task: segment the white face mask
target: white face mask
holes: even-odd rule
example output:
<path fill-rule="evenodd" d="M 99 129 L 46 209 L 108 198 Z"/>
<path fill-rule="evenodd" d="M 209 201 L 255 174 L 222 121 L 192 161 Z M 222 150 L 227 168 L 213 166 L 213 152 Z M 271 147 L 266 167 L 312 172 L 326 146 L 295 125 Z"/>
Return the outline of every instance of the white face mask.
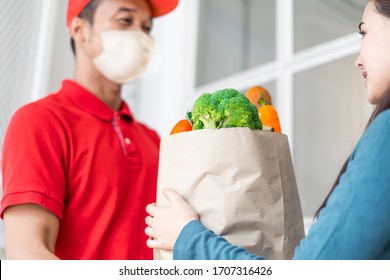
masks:
<path fill-rule="evenodd" d="M 155 40 L 141 31 L 107 31 L 101 33 L 102 51 L 93 61 L 94 64 L 103 75 L 110 80 L 119 84 L 131 82 L 143 74 L 147 67 L 154 50 Z"/>

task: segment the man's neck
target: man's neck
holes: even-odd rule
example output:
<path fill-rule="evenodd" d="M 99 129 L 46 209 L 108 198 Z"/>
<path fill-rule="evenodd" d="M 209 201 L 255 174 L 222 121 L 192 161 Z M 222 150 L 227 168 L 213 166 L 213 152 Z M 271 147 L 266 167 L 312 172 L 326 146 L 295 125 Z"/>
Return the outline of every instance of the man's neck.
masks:
<path fill-rule="evenodd" d="M 114 111 L 119 111 L 122 105 L 121 92 L 121 86 L 111 81 L 106 78 L 91 65 L 82 64 L 84 65 L 77 65 L 76 61 L 76 66 L 74 78 L 74 81 L 94 95 L 98 98 L 108 106 Z"/>

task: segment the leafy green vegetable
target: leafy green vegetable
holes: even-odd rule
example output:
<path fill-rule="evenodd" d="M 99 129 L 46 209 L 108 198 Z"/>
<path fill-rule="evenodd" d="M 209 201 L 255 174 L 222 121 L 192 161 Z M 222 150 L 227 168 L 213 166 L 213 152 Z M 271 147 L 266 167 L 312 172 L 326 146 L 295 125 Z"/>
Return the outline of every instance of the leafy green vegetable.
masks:
<path fill-rule="evenodd" d="M 255 106 L 242 94 L 237 90 L 228 88 L 230 89 L 219 90 L 212 94 L 208 93 L 202 94 L 196 101 L 192 113 L 193 130 L 213 128 L 211 129 L 238 127 L 247 127 L 251 129 L 262 129 L 262 124 L 259 118 L 256 106 Z"/>

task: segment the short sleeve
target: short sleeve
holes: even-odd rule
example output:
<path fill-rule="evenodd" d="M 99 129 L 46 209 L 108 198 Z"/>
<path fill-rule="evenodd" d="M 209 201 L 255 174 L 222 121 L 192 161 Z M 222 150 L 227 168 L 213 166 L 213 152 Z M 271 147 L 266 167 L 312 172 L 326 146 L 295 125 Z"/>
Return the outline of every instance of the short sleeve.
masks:
<path fill-rule="evenodd" d="M 33 203 L 41 205 L 53 213 L 61 219 L 65 195 L 67 161 L 66 152 L 67 146 L 66 133 L 64 133 L 64 127 L 57 116 L 47 108 L 37 103 L 32 103 L 19 109 L 12 118 L 7 130 L 4 142 L 2 156 L 3 196 L 1 202 L 1 208 L 0 212 L 2 218 L 5 209 L 10 206 L 20 204 Z"/>

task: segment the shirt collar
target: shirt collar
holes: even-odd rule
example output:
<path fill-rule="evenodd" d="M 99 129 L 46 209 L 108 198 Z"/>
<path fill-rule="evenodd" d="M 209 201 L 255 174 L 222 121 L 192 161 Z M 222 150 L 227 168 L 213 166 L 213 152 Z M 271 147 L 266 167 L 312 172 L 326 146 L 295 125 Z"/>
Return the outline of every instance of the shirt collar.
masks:
<path fill-rule="evenodd" d="M 126 103 L 122 99 L 122 105 L 121 109 L 117 112 L 114 111 L 98 98 L 87 90 L 75 82 L 71 80 L 63 80 L 62 87 L 59 93 L 67 98 L 78 107 L 92 115 L 98 118 L 108 122 L 112 121 L 114 118 L 119 116 L 122 119 L 129 122 L 134 120 L 133 115 Z"/>

